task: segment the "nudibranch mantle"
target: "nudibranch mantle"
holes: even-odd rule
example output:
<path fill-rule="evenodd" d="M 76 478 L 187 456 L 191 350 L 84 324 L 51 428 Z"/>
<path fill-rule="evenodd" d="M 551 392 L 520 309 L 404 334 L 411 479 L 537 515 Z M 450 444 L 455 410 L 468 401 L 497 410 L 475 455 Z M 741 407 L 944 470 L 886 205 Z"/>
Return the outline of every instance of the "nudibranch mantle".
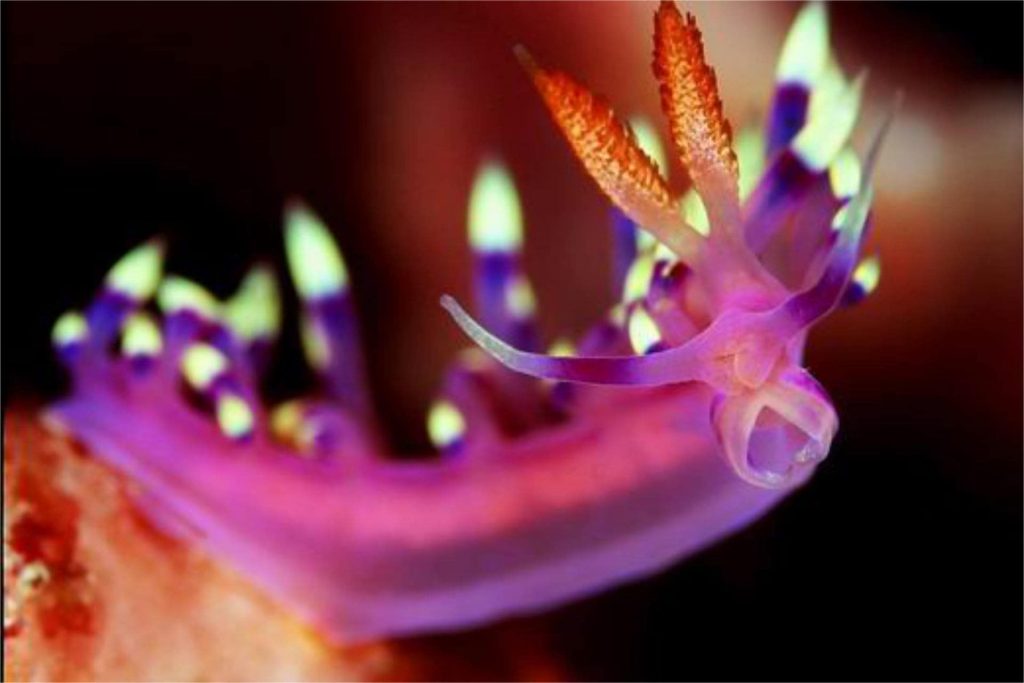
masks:
<path fill-rule="evenodd" d="M 231 299 L 221 302 L 195 282 L 162 273 L 163 242 L 149 241 L 117 262 L 88 309 L 63 315 L 54 327 L 53 344 L 72 377 L 72 393 L 51 407 L 48 416 L 137 483 L 140 505 L 156 523 L 234 565 L 340 642 L 461 628 L 560 604 L 657 571 L 751 522 L 810 477 L 837 432 L 837 416 L 825 392 L 800 364 L 808 327 L 838 306 L 858 302 L 878 284 L 877 258 L 857 260 L 870 220 L 870 178 L 884 126 L 862 165 L 849 145 L 864 79 L 846 80 L 829 49 L 825 6 L 813 3 L 802 9 L 785 43 L 765 136 L 746 129 L 733 140 L 694 19 L 663 2 L 655 17 L 654 67 L 674 147 L 693 184 L 683 197 L 674 196 L 665 177 L 666 156 L 649 125 L 621 123 L 606 103 L 564 74 L 544 69 L 521 47 L 516 52 L 583 167 L 614 204 L 615 290 L 623 294 L 608 316 L 574 342 L 560 340 L 545 354 L 535 320 L 536 298 L 522 267 L 522 217 L 511 178 L 498 161 L 485 162 L 471 196 L 469 218 L 478 323 L 448 296 L 441 302 L 479 348 L 463 351 L 448 370 L 427 422 L 438 456 L 403 461 L 387 458 L 370 410 L 347 268 L 325 225 L 297 200 L 286 208 L 285 243 L 290 269 L 302 302 L 302 349 L 321 384 L 318 394 L 265 409 L 257 390 L 281 324 L 277 282 L 269 266 L 255 266 Z M 159 322 L 146 309 L 154 297 L 163 315 Z"/>

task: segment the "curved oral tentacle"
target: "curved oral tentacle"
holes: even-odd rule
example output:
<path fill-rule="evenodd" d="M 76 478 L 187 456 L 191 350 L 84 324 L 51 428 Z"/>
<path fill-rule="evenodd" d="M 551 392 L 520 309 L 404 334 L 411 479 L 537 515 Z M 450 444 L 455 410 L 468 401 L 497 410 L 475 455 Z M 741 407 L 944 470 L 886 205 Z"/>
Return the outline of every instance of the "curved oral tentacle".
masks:
<path fill-rule="evenodd" d="M 539 378 L 590 384 L 632 386 L 656 386 L 693 381 L 704 381 L 714 385 L 731 383 L 717 358 L 716 348 L 721 351 L 725 340 L 731 337 L 733 331 L 743 329 L 743 316 L 724 316 L 715 325 L 683 345 L 642 356 L 581 356 L 557 357 L 515 349 L 491 334 L 465 312 L 453 298 L 447 295 L 442 297 L 441 304 L 463 330 L 474 342 L 506 367 L 517 372 Z"/>

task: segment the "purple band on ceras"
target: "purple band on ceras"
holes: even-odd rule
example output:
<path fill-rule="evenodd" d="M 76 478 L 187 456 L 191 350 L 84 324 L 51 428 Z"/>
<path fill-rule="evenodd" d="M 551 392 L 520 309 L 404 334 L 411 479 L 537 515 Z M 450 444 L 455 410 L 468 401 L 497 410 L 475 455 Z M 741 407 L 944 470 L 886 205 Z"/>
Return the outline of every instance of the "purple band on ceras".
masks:
<path fill-rule="evenodd" d="M 639 229 L 634 222 L 630 219 L 619 209 L 613 207 L 610 212 L 610 219 L 613 245 L 612 280 L 612 295 L 617 299 L 621 293 L 627 274 L 637 255 L 637 234 Z"/>
<path fill-rule="evenodd" d="M 517 302 L 516 297 L 531 297 L 530 292 L 516 291 L 516 288 L 529 287 L 526 282 L 520 254 L 509 251 L 483 251 L 474 254 L 474 291 L 478 313 L 487 326 L 503 339 L 518 348 L 536 350 L 541 346 L 534 316 L 529 303 Z"/>
<path fill-rule="evenodd" d="M 326 393 L 345 408 L 361 416 L 367 416 L 371 411 L 363 356 L 356 319 L 355 307 L 350 291 L 346 288 L 339 292 L 323 295 L 303 301 L 304 319 L 310 328 L 309 332 L 317 337 L 316 343 L 323 344 L 325 353 L 324 362 L 315 368 Z"/>
<path fill-rule="evenodd" d="M 778 84 L 775 90 L 766 128 L 766 158 L 770 160 L 786 148 L 806 122 L 810 95 L 809 89 L 803 83 L 792 82 Z"/>

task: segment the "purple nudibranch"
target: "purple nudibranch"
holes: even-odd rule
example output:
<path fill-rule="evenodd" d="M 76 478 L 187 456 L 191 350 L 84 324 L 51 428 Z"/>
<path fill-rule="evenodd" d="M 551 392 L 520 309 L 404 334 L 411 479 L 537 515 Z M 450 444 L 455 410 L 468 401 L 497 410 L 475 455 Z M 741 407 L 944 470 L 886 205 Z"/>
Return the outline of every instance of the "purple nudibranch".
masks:
<path fill-rule="evenodd" d="M 300 298 L 303 350 L 321 385 L 314 395 L 266 408 L 258 388 L 280 328 L 276 278 L 268 266 L 255 266 L 234 296 L 223 302 L 192 281 L 162 273 L 163 242 L 149 241 L 118 261 L 85 313 L 65 313 L 54 326 L 53 345 L 73 379 L 70 394 L 51 406 L 48 415 L 140 485 L 139 506 L 154 522 L 235 566 L 332 638 L 345 642 L 463 628 L 555 606 L 661 570 L 758 518 L 808 479 L 829 450 L 839 419 L 825 391 L 801 364 L 808 328 L 839 306 L 860 302 L 878 283 L 878 259 L 858 259 L 871 218 L 871 178 L 885 124 L 861 164 L 849 141 L 858 113 L 864 78 L 847 80 L 830 51 L 825 6 L 816 2 L 801 9 L 783 48 L 765 135 L 751 129 L 732 138 L 694 19 L 663 2 L 655 17 L 655 68 L 674 146 L 694 185 L 683 197 L 673 196 L 663 174 L 668 168 L 656 137 L 619 121 L 607 105 L 563 73 L 544 69 L 521 47 L 516 52 L 583 167 L 615 205 L 615 289 L 623 293 L 604 318 L 573 342 L 559 341 L 546 354 L 535 320 L 536 298 L 522 266 L 522 216 L 510 174 L 495 160 L 484 163 L 470 198 L 469 219 L 478 323 L 449 296 L 441 303 L 475 344 L 451 365 L 427 419 L 435 456 L 397 460 L 385 453 L 371 410 L 347 268 L 325 225 L 301 202 L 286 207 L 285 239 L 289 268 Z M 154 297 L 163 315 L 146 312 Z"/>

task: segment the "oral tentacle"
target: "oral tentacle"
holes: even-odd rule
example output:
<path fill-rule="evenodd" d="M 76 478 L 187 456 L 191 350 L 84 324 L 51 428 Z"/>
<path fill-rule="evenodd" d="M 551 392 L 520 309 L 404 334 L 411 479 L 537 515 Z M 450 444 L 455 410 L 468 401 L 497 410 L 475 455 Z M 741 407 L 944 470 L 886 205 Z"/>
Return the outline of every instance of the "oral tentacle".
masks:
<path fill-rule="evenodd" d="M 682 345 L 642 355 L 558 357 L 516 349 L 491 334 L 468 314 L 452 297 L 446 295 L 441 298 L 441 304 L 470 339 L 508 369 L 537 378 L 599 385 L 652 387 L 696 381 L 700 381 L 716 387 L 735 387 L 732 367 L 736 365 L 750 370 L 741 371 L 739 381 L 743 383 L 760 382 L 787 340 L 780 335 L 767 335 L 772 312 L 748 314 L 739 312 L 721 316 L 708 328 Z M 769 342 L 758 350 L 757 340 L 766 337 Z"/>

